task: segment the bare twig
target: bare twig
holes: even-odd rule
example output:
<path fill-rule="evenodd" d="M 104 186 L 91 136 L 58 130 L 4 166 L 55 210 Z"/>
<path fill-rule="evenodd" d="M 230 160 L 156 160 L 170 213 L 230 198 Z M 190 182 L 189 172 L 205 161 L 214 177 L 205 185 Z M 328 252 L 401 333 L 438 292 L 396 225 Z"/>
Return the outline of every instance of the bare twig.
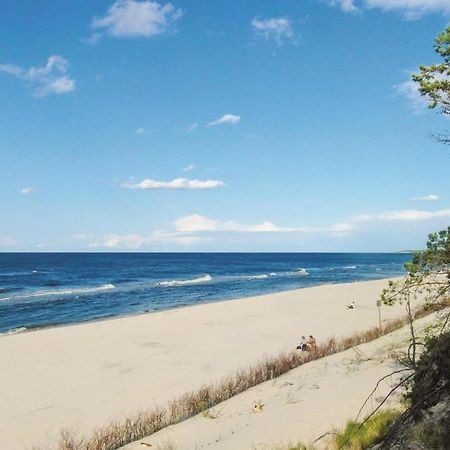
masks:
<path fill-rule="evenodd" d="M 376 391 L 381 382 L 390 377 L 396 374 L 406 371 L 413 370 L 409 368 L 405 368 L 390 373 L 384 376 L 380 379 L 377 382 L 374 388 L 364 402 L 358 412 L 355 422 L 358 420 L 365 406 L 372 396 Z"/>

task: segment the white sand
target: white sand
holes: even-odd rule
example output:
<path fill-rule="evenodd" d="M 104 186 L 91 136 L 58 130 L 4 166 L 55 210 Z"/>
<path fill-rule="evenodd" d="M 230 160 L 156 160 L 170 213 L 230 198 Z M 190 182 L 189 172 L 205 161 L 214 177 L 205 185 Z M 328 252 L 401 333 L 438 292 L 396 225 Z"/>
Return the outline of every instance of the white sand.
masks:
<path fill-rule="evenodd" d="M 255 363 L 266 357 L 295 348 L 302 334 L 313 334 L 319 343 L 328 337 L 348 335 L 357 330 L 365 330 L 379 323 L 376 302 L 387 280 L 324 286 L 198 306 L 163 312 L 0 337 L 0 355 L 2 363 L 0 374 L 0 425 L 1 447 L 10 450 L 30 449 L 32 445 L 53 446 L 62 427 L 83 432 L 87 432 L 114 419 L 156 405 L 164 405 L 170 400 L 205 383 L 212 383 L 242 367 Z M 403 306 L 383 307 L 382 316 L 383 320 L 404 315 Z M 354 299 L 357 307 L 350 311 L 344 307 Z"/>

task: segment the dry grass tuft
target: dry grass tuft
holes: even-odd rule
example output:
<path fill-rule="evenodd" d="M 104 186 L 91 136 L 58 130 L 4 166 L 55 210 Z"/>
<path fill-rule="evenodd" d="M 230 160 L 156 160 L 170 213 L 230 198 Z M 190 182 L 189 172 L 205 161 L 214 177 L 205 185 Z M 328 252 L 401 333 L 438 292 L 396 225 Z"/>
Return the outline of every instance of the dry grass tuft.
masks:
<path fill-rule="evenodd" d="M 58 450 L 115 450 L 127 444 L 151 435 L 166 427 L 177 423 L 204 412 L 224 401 L 252 387 L 281 375 L 301 365 L 348 349 L 373 340 L 400 328 L 409 321 L 406 317 L 401 319 L 397 319 L 385 324 L 382 330 L 377 327 L 337 340 L 332 338 L 325 342 L 318 345 L 314 351 L 306 352 L 294 351 L 264 360 L 256 365 L 240 370 L 224 379 L 216 385 L 205 385 L 196 391 L 189 392 L 170 402 L 166 408 L 156 408 L 139 413 L 132 417 L 112 423 L 105 427 L 98 429 L 88 438 L 78 438 L 66 431 L 62 432 Z M 430 313 L 422 309 L 415 313 L 416 319 Z"/>

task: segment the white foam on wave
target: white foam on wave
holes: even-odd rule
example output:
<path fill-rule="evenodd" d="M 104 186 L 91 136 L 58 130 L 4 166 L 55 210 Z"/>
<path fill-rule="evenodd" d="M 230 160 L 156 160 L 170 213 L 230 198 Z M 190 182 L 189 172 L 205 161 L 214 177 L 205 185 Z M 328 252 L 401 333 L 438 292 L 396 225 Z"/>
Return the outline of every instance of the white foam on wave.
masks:
<path fill-rule="evenodd" d="M 249 280 L 255 280 L 268 278 L 269 275 L 265 274 L 260 274 L 258 275 L 252 275 L 244 277 L 242 278 Z"/>
<path fill-rule="evenodd" d="M 3 301 L 15 299 L 19 300 L 23 299 L 39 297 L 52 296 L 74 295 L 94 293 L 100 291 L 115 289 L 114 285 L 110 283 L 99 286 L 83 288 L 67 289 L 52 290 L 46 291 L 42 291 L 21 295 L 3 298 L 0 300 Z"/>
<path fill-rule="evenodd" d="M 298 269 L 295 273 L 300 276 L 306 276 L 308 275 L 308 271 L 307 273 L 306 269 L 302 268 L 300 269 Z"/>
<path fill-rule="evenodd" d="M 27 331 L 27 328 L 25 327 L 19 327 L 6 331 L 8 332 L 0 333 L 0 335 L 12 335 L 20 333 Z"/>
<path fill-rule="evenodd" d="M 167 287 L 172 287 L 190 285 L 203 283 L 208 282 L 212 280 L 212 278 L 208 273 L 207 275 L 193 279 L 183 280 L 177 280 L 163 281 L 158 283 L 157 282 L 158 286 Z"/>
<path fill-rule="evenodd" d="M 273 272 L 272 272 L 268 275 L 273 276 L 277 276 L 277 273 Z"/>
<path fill-rule="evenodd" d="M 351 265 L 349 266 L 345 266 L 342 268 L 347 269 L 355 269 L 358 267 L 355 265 Z"/>

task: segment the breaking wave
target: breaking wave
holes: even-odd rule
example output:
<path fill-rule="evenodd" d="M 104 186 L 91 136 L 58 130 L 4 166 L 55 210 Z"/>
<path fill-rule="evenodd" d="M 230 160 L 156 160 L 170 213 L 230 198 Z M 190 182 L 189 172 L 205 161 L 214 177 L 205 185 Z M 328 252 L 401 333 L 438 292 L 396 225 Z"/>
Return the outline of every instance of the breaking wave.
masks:
<path fill-rule="evenodd" d="M 208 274 L 207 275 L 193 279 L 183 280 L 178 280 L 164 281 L 157 283 L 158 286 L 165 287 L 173 287 L 199 284 L 207 282 L 212 281 L 213 278 Z"/>
<path fill-rule="evenodd" d="M 19 295 L 12 297 L 7 297 L 0 299 L 1 301 L 12 300 L 19 300 L 38 297 L 56 296 L 73 295 L 78 295 L 87 294 L 114 289 L 116 289 L 114 285 L 109 283 L 100 286 L 83 288 L 65 289 L 42 291 Z"/>
<path fill-rule="evenodd" d="M 265 279 L 269 277 L 269 275 L 265 274 L 260 274 L 258 275 L 251 275 L 242 277 L 242 279 L 251 280 Z"/>
<path fill-rule="evenodd" d="M 308 275 L 308 271 L 307 273 L 306 269 L 302 268 L 298 270 L 295 273 L 300 276 L 306 276 Z"/>

